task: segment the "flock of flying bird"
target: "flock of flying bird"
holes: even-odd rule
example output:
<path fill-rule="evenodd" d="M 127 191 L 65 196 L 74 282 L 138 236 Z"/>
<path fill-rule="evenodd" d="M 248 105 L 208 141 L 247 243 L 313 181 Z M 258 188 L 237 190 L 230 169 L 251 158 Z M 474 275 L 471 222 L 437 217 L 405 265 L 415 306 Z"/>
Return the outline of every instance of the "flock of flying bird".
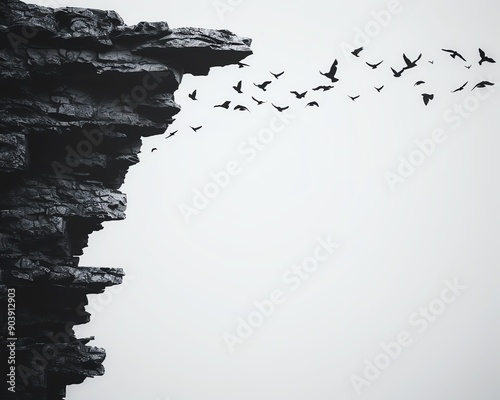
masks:
<path fill-rule="evenodd" d="M 403 53 L 403 59 L 406 65 L 399 70 L 391 67 L 392 72 L 395 79 L 401 77 L 405 71 L 415 68 L 422 57 L 422 53 L 413 61 Z M 336 77 L 338 68 L 338 61 L 336 58 L 328 72 L 320 72 L 321 75 L 329 79 L 330 83 L 334 84 L 340 80 Z M 251 112 L 245 105 L 238 104 L 233 107 L 231 99 L 219 104 L 214 105 L 214 108 L 222 108 L 228 110 L 231 108 L 236 111 Z M 490 57 L 480 48 L 479 53 L 480 59 L 478 63 L 480 66 L 485 63 L 497 63 L 494 59 Z M 446 49 L 442 49 L 442 51 L 448 53 L 452 59 L 459 59 L 466 63 L 468 62 L 460 53 L 454 50 Z M 261 83 L 254 83 L 254 86 L 265 92 L 273 82 L 272 80 L 267 80 Z M 481 81 L 474 86 L 471 90 L 493 86 L 494 82 L 485 81 Z M 328 85 L 321 85 L 311 89 L 314 91 L 320 91 L 327 92 L 335 87 L 330 84 Z M 422 95 L 423 101 L 426 106 L 434 99 L 434 94 L 424 93 Z M 309 91 L 301 92 L 289 91 L 298 99 L 304 99 Z M 239 81 L 233 88 L 238 94 L 243 94 L 243 82 Z M 363 46 L 351 52 L 353 56 L 359 58 L 363 50 Z M 377 69 L 384 61 L 376 63 L 365 62 L 373 70 Z M 278 106 L 271 102 L 271 105 L 280 112 L 287 110 L 290 106 Z M 256 106 L 260 106 L 267 102 L 252 96 L 252 100 L 256 103 Z M 311 101 L 306 103 L 305 107 L 319 107 L 318 101 Z M 451 92 L 454 93 L 461 91 L 469 84 L 469 80 L 462 85 Z M 277 81 L 286 71 L 278 73 L 269 72 Z M 197 90 L 194 91 L 188 95 L 191 100 L 197 101 Z M 418 80 L 413 86 L 419 86 L 425 84 L 425 81 Z M 384 89 L 384 85 L 373 88 L 379 93 Z M 199 131 L 203 126 L 191 127 L 190 128 L 195 132 Z M 361 95 L 349 96 L 352 101 L 356 101 Z M 249 67 L 249 64 L 238 63 L 239 68 Z M 175 135 L 179 131 L 175 131 L 166 136 L 167 139 Z M 473 64 L 464 66 L 469 70 Z M 432 65 L 435 61 L 427 61 Z M 157 150 L 157 148 L 153 148 L 151 151 Z"/>

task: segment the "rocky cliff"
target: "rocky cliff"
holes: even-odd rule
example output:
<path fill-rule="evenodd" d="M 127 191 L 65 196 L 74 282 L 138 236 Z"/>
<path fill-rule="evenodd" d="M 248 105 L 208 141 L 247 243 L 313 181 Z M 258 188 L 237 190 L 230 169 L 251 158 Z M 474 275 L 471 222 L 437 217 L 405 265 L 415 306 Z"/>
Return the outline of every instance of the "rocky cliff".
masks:
<path fill-rule="evenodd" d="M 164 21 L 127 26 L 116 12 L 76 8 L 52 9 L 28 4 L 15 0 L 3 0 L 0 4 L 0 301 L 2 398 L 31 399 L 63 399 L 66 385 L 80 383 L 86 378 L 103 374 L 104 349 L 88 346 L 89 338 L 77 339 L 72 327 L 88 322 L 90 316 L 85 310 L 87 295 L 101 293 L 109 286 L 120 284 L 124 275 L 122 269 L 81 267 L 78 258 L 87 243 L 89 234 L 102 228 L 103 221 L 125 219 L 126 197 L 119 190 L 129 167 L 137 163 L 142 137 L 163 134 L 180 109 L 173 96 L 184 74 L 206 75 L 211 67 L 237 63 L 251 53 L 249 39 L 237 37 L 230 32 L 191 28 L 171 29 Z M 9 371 L 15 365 L 15 375 Z"/>

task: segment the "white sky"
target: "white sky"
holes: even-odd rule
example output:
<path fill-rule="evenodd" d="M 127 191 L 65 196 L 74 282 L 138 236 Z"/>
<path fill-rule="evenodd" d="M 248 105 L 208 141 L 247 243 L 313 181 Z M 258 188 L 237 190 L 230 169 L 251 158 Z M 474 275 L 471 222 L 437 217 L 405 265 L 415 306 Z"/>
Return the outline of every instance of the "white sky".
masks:
<path fill-rule="evenodd" d="M 393 342 L 401 331 L 408 331 L 413 341 L 379 378 L 361 389 L 366 400 L 500 399 L 499 360 L 498 285 L 499 191 L 497 183 L 500 113 L 500 95 L 483 88 L 483 101 L 471 96 L 471 86 L 484 79 L 497 82 L 499 64 L 478 66 L 478 46 L 500 61 L 498 2 L 491 0 L 401 1 L 401 12 L 366 45 L 359 59 L 343 56 L 342 43 L 352 44 L 356 33 L 375 20 L 371 12 L 388 8 L 387 1 L 339 0 L 335 1 L 233 0 L 234 9 L 219 17 L 211 0 L 126 2 L 115 0 L 72 0 L 59 4 L 116 10 L 127 23 L 166 20 L 171 27 L 191 26 L 226 29 L 253 38 L 254 55 L 246 60 L 252 68 L 215 68 L 208 77 L 186 76 L 176 98 L 183 108 L 171 130 L 180 132 L 166 141 L 163 136 L 145 140 L 140 164 L 132 168 L 123 187 L 129 202 L 126 221 L 107 223 L 103 231 L 93 234 L 81 265 L 124 267 L 129 277 L 127 285 L 109 297 L 109 304 L 92 307 L 93 321 L 77 330 L 80 336 L 96 335 L 95 345 L 107 349 L 106 375 L 68 389 L 68 399 L 177 400 L 315 400 L 359 398 L 350 381 L 352 373 L 363 377 L 364 359 L 373 361 L 381 351 L 380 342 Z M 254 334 L 230 354 L 221 335 L 236 330 L 238 317 L 244 318 L 276 288 L 285 291 L 286 299 Z M 256 109 L 251 96 L 289 106 L 295 119 L 250 162 L 237 148 L 268 125 L 275 115 L 269 102 Z M 318 238 L 330 235 L 341 247 L 294 293 L 281 280 L 282 273 L 312 254 Z M 181 203 L 191 204 L 196 187 L 201 190 L 229 161 L 239 162 L 242 172 L 187 225 L 178 209 Z M 392 192 L 383 174 L 397 171 L 400 156 L 407 158 L 417 148 L 414 141 L 427 139 L 440 127 L 447 137 L 413 174 Z M 445 281 L 457 279 L 468 288 L 422 333 L 409 323 L 410 315 L 440 296 Z M 289 90 L 304 91 L 328 82 L 317 70 L 327 71 L 334 58 L 339 58 L 339 82 L 330 93 L 309 92 L 306 101 L 317 100 L 322 107 L 304 109 L 304 100 L 294 99 Z M 419 66 L 395 80 L 388 67 L 403 67 L 403 51 L 412 59 L 423 53 Z M 212 108 L 227 99 L 250 107 L 251 114 Z M 439 50 L 443 47 L 459 50 L 473 66 L 471 70 Z M 265 94 L 251 84 L 269 79 L 274 81 Z M 451 110 L 459 105 L 470 109 L 468 117 L 459 117 Z M 421 93 L 436 94 L 427 108 L 423 105 Z M 230 88 L 242 78 L 244 94 L 239 95 Z M 363 62 L 386 61 L 373 72 Z M 192 102 L 186 95 L 197 88 L 199 101 Z M 268 73 L 286 71 L 278 82 Z M 463 92 L 449 93 L 469 80 Z M 204 125 L 196 135 L 188 126 Z M 414 88 L 416 80 L 425 80 L 427 84 Z M 353 103 L 346 95 L 362 95 Z M 386 85 L 379 95 L 373 86 Z"/>

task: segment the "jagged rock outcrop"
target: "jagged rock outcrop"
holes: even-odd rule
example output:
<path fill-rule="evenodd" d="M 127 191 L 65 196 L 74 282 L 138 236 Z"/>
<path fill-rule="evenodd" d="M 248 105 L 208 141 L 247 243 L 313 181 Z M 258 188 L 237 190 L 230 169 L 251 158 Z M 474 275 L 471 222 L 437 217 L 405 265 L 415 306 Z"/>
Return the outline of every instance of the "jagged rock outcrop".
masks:
<path fill-rule="evenodd" d="M 103 373 L 104 350 L 86 345 L 93 338 L 77 339 L 72 327 L 89 321 L 89 314 L 85 312 L 88 294 L 102 293 L 106 287 L 119 284 L 124 274 L 121 269 L 80 267 L 78 257 L 87 243 L 89 234 L 102 228 L 103 221 L 118 220 L 125 218 L 126 198 L 119 190 L 128 168 L 138 162 L 142 137 L 164 133 L 180 109 L 173 96 L 184 74 L 206 75 L 211 67 L 236 63 L 250 54 L 250 39 L 236 37 L 231 32 L 191 28 L 171 29 L 165 22 L 147 23 L 127 27 L 116 12 L 75 8 L 54 9 L 26 4 L 17 0 L 3 0 L 0 4 L 0 323 L 1 374 L 4 378 L 9 371 L 8 357 L 12 355 L 12 338 L 17 338 L 15 349 L 15 399 L 64 399 L 66 386 Z M 15 292 L 15 324 L 8 320 L 8 304 L 13 304 L 13 288 Z M 10 378 L 2 379 L 2 395 L 11 393 L 4 388 Z"/>

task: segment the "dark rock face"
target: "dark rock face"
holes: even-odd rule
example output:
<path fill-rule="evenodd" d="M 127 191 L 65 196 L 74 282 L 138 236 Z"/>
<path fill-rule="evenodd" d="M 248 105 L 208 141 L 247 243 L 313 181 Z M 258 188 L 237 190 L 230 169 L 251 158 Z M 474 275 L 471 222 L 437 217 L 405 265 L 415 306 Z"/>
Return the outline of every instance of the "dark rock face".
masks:
<path fill-rule="evenodd" d="M 0 4 L 0 337 L 2 399 L 5 393 L 17 399 L 64 399 L 66 385 L 80 383 L 86 378 L 103 374 L 104 350 L 86 345 L 93 338 L 77 339 L 72 327 L 89 321 L 90 316 L 85 310 L 88 294 L 101 294 L 109 286 L 120 284 L 124 275 L 122 269 L 79 267 L 78 257 L 87 243 L 89 234 L 102 228 L 103 221 L 125 219 L 126 197 L 119 190 L 129 167 L 137 163 L 143 136 L 163 134 L 180 108 L 172 97 L 184 74 L 206 75 L 211 67 L 236 63 L 251 54 L 249 39 L 240 38 L 229 32 L 190 28 L 172 29 L 163 22 L 126 26 L 116 12 L 74 8 L 54 9 L 25 4 L 17 0 L 3 0 Z M 9 348 L 15 337 L 15 393 L 6 390 L 7 381 Z M 9 298 L 15 298 L 15 312 L 8 314 Z"/>

